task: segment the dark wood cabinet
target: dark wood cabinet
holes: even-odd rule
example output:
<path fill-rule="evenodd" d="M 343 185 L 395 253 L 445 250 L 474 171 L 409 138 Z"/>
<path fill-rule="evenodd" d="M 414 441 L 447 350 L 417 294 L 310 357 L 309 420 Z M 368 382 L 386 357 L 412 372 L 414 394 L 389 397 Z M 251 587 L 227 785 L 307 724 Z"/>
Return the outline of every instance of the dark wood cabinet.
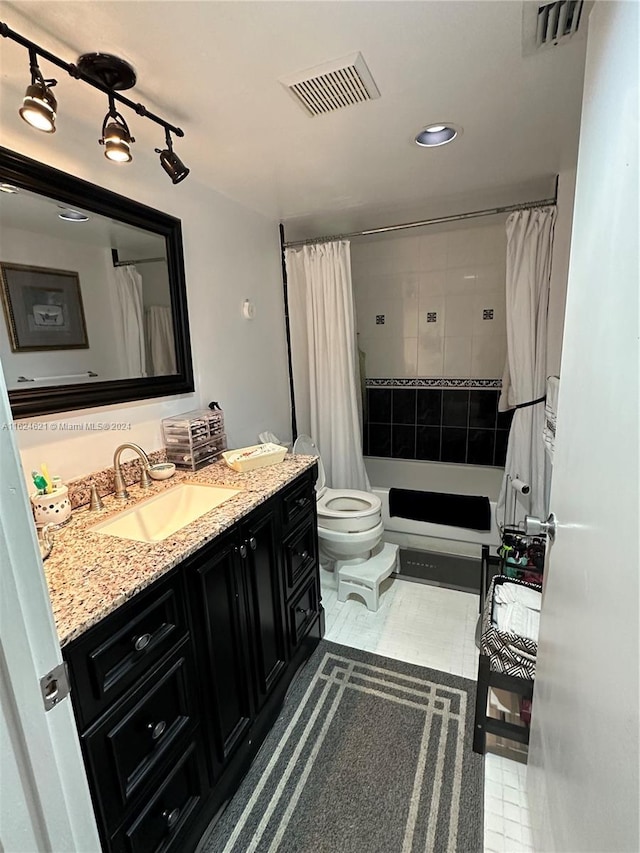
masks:
<path fill-rule="evenodd" d="M 244 556 L 243 574 L 245 578 L 254 672 L 254 695 L 257 712 L 262 707 L 286 665 L 282 593 L 282 560 L 278 520 L 278 503 L 272 500 L 265 509 L 256 513 L 241 529 L 241 549 Z"/>
<path fill-rule="evenodd" d="M 252 718 L 249 647 L 247 632 L 244 581 L 237 534 L 229 534 L 220 541 L 210 544 L 186 571 L 188 585 L 203 705 L 208 709 L 209 731 L 215 747 L 212 765 L 213 775 L 216 776 L 250 726 Z"/>
<path fill-rule="evenodd" d="M 324 631 L 318 572 L 314 484 L 316 471 L 307 471 L 225 532 L 63 649 L 71 673 L 72 699 L 103 848 L 114 853 L 187 853 L 194 850 L 206 827 L 234 792 L 278 714 L 292 677 L 316 646 Z"/>

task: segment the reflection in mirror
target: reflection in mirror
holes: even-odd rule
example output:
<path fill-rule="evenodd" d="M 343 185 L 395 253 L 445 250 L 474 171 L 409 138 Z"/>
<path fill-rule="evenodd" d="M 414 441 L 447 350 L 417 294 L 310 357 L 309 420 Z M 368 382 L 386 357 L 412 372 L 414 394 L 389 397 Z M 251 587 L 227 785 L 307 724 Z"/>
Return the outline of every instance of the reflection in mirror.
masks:
<path fill-rule="evenodd" d="M 0 261 L 3 316 L 0 320 L 0 354 L 8 390 L 173 375 L 177 372 L 165 237 L 76 206 L 70 206 L 23 188 L 7 188 L 4 184 L 0 193 Z"/>

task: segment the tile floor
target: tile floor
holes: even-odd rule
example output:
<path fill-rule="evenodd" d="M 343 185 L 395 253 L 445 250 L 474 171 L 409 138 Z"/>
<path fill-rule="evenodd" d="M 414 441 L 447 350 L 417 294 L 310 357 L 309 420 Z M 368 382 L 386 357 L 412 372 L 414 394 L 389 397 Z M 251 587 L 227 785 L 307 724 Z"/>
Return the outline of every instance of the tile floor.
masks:
<path fill-rule="evenodd" d="M 338 602 L 335 581 L 332 573 L 321 570 L 322 597 L 326 615 L 326 640 L 473 679 L 477 676 L 477 650 L 475 644 L 475 631 L 478 612 L 478 596 L 432 586 L 390 579 L 383 584 L 379 610 L 375 613 L 369 612 L 363 602 L 353 596 L 344 603 Z M 487 754 L 485 762 L 485 820 L 484 853 L 533 853 L 529 812 L 526 796 L 526 766 L 500 756 Z"/>

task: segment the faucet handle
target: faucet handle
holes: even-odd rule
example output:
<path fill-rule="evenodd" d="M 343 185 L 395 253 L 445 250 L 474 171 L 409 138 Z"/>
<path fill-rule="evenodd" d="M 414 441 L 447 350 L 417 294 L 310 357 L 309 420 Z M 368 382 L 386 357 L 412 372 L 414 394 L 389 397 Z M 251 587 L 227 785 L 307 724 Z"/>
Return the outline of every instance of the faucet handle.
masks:
<path fill-rule="evenodd" d="M 99 495 L 96 484 L 92 482 L 90 492 L 90 511 L 98 511 L 104 508 L 104 505 Z"/>
<path fill-rule="evenodd" d="M 144 463 L 141 465 L 140 488 L 145 489 L 149 489 L 151 486 L 151 481 L 149 477 L 147 469 Z"/>

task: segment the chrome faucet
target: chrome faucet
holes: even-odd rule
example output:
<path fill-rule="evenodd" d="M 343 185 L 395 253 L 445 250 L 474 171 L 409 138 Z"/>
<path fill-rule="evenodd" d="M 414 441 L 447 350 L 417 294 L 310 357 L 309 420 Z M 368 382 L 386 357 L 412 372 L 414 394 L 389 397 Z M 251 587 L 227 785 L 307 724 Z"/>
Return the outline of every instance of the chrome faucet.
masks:
<path fill-rule="evenodd" d="M 123 451 L 129 449 L 137 453 L 142 462 L 140 482 L 140 488 L 145 489 L 150 488 L 151 484 L 148 474 L 150 463 L 147 455 L 143 449 L 138 445 L 131 443 L 124 443 L 116 448 L 114 455 L 113 464 L 115 475 L 115 497 L 124 500 L 129 499 L 129 494 L 126 489 L 120 465 L 120 458 Z"/>

